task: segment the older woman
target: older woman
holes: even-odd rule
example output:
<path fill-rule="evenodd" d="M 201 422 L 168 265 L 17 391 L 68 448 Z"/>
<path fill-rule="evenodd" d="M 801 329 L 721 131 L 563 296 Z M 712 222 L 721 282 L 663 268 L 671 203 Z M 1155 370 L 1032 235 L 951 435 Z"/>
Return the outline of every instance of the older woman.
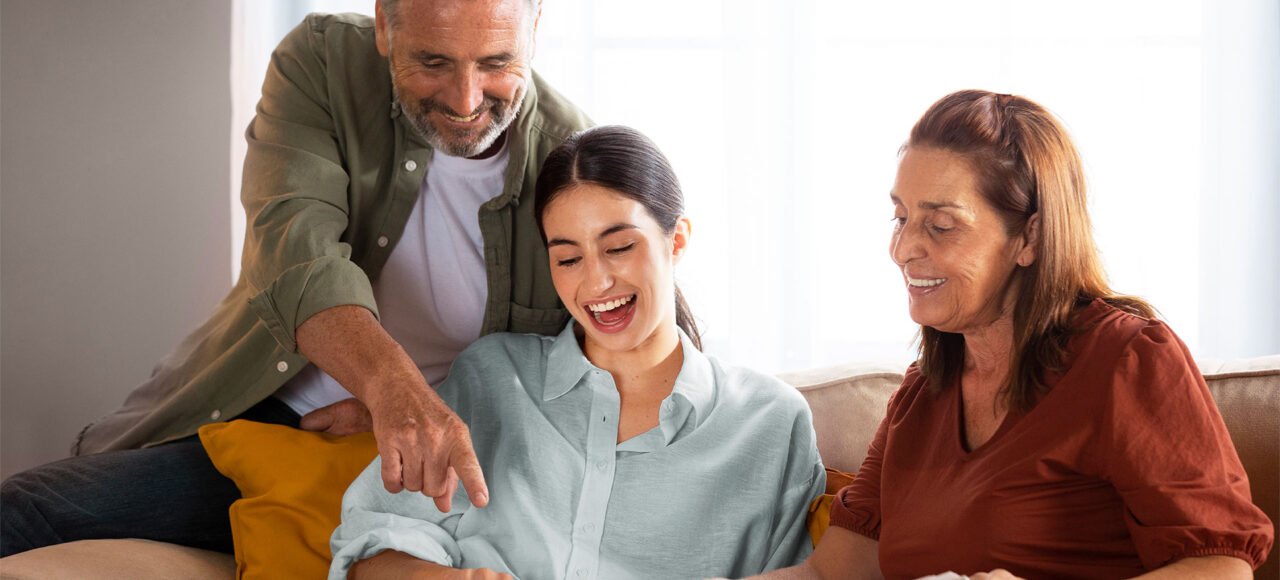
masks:
<path fill-rule="evenodd" d="M 724 365 L 701 352 L 697 328 L 673 281 L 674 269 L 691 238 L 679 185 L 666 159 L 647 138 L 625 127 L 599 127 L 574 136 L 548 156 L 538 180 L 534 208 L 549 248 L 551 281 L 573 318 L 558 337 L 498 333 L 477 341 L 457 358 L 439 392 L 467 423 L 493 496 L 484 510 L 474 507 L 462 488 L 441 513 L 429 497 L 415 493 L 390 494 L 383 488 L 377 460 L 351 485 L 343 501 L 342 525 L 333 533 L 331 578 L 482 577 L 512 574 L 521 578 L 666 578 L 753 574 L 798 563 L 811 551 L 805 524 L 808 504 L 826 485 L 808 408 L 798 392 L 770 376 Z"/>
<path fill-rule="evenodd" d="M 995 577 L 1064 578 L 1174 577 L 1245 578 L 1264 560 L 1273 540 L 1271 522 L 1251 502 L 1247 479 L 1208 389 L 1185 346 L 1142 299 L 1118 295 L 1107 285 L 1091 235 L 1080 160 L 1064 128 L 1043 107 L 1020 97 L 964 90 L 941 99 L 917 122 L 904 149 L 893 190 L 894 226 L 889 253 L 901 270 L 913 320 L 921 325 L 920 358 L 906 373 L 853 484 L 841 491 L 832 509 L 832 527 L 806 564 L 787 573 L 826 578 L 912 578 L 949 571 Z"/>

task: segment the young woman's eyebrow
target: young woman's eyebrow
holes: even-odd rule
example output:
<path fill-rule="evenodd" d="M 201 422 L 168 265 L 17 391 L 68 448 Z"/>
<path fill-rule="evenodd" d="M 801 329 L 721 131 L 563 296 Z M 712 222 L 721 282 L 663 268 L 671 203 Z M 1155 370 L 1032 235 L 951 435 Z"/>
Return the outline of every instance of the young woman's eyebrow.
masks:
<path fill-rule="evenodd" d="M 602 239 L 620 232 L 633 229 L 639 229 L 637 225 L 626 223 L 618 223 L 603 230 L 597 237 L 597 239 Z M 547 247 L 550 248 L 563 245 L 580 246 L 578 242 L 570 239 L 557 237 L 547 240 Z"/>

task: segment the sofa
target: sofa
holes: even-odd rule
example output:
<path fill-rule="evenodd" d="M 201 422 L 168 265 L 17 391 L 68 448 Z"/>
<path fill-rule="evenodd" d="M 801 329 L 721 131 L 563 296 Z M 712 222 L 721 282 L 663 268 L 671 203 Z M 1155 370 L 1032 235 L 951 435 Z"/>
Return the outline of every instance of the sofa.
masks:
<path fill-rule="evenodd" d="M 1200 368 L 1219 407 L 1250 480 L 1254 502 L 1265 511 L 1273 523 L 1280 521 L 1280 355 L 1235 361 L 1199 361 Z M 237 570 L 233 556 L 145 540 L 124 539 L 82 541 L 34 550 L 0 560 L 0 580 L 80 579 L 91 578 L 140 580 L 152 578 L 233 578 Z M 819 449 L 828 467 L 848 472 L 856 471 L 865 455 L 865 451 L 885 411 L 888 398 L 900 382 L 902 368 L 881 364 L 854 364 L 786 374 L 781 377 L 801 391 L 812 407 Z M 1256 572 L 1255 578 L 1280 579 L 1280 560 L 1274 547 L 1265 565 Z"/>

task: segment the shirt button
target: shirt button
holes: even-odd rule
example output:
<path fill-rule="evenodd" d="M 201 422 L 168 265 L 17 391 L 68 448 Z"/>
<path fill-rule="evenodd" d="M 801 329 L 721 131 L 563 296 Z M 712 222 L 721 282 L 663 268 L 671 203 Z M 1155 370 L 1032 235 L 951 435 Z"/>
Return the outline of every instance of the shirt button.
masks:
<path fill-rule="evenodd" d="M 288 362 L 284 361 L 279 361 L 276 366 L 277 370 L 282 373 L 287 372 L 289 368 Z"/>
<path fill-rule="evenodd" d="M 405 162 L 404 165 L 405 171 L 412 172 L 416 170 L 417 166 L 416 162 L 411 159 Z"/>
<path fill-rule="evenodd" d="M 602 460 L 602 461 L 597 462 L 596 465 L 597 469 L 602 472 L 607 470 L 608 466 L 607 462 Z"/>
<path fill-rule="evenodd" d="M 389 244 L 389 239 L 385 236 L 381 236 L 375 241 L 379 247 L 385 247 Z"/>
<path fill-rule="evenodd" d="M 220 410 L 219 410 L 214 409 L 210 414 L 210 419 L 215 421 L 219 419 L 221 417 L 221 413 Z"/>
<path fill-rule="evenodd" d="M 576 571 L 576 575 L 579 577 L 586 577 L 588 572 L 586 568 L 578 568 Z"/>
<path fill-rule="evenodd" d="M 595 528 L 594 524 L 589 523 L 583 526 L 583 528 L 585 532 L 589 533 L 593 532 Z"/>

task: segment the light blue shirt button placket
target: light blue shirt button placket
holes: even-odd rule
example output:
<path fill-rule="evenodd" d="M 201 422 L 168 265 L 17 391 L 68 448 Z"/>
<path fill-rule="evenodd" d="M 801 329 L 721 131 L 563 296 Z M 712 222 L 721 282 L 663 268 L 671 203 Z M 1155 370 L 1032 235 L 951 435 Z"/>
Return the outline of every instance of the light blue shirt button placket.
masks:
<path fill-rule="evenodd" d="M 590 421 L 588 427 L 586 453 L 586 466 L 594 464 L 595 469 L 585 469 L 574 522 L 576 529 L 573 539 L 567 568 L 578 574 L 593 578 L 598 576 L 602 530 L 605 516 L 613 489 L 614 468 L 617 452 L 618 424 L 614 419 L 620 412 L 620 398 L 611 375 L 598 369 L 584 376 L 592 393 L 590 417 L 601 417 L 600 421 Z"/>

